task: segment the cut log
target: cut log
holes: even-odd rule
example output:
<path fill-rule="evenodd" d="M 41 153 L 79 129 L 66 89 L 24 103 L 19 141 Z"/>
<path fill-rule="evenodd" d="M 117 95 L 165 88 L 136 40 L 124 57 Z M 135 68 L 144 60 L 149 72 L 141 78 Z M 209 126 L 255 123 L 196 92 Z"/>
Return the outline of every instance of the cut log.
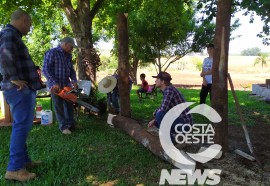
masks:
<path fill-rule="evenodd" d="M 185 165 L 175 161 L 168 156 L 165 152 L 161 145 L 159 138 L 159 137 L 153 135 L 147 132 L 137 121 L 130 118 L 125 117 L 117 115 L 117 116 L 109 114 L 108 119 L 107 121 L 109 125 L 113 125 L 114 127 L 122 129 L 123 131 L 129 135 L 135 140 L 140 143 L 148 149 L 154 154 L 159 157 L 175 166 L 182 169 L 193 170 L 195 170 L 196 163 L 187 156 L 185 152 L 182 151 L 180 152 L 188 158 L 195 164 L 193 165 Z"/>

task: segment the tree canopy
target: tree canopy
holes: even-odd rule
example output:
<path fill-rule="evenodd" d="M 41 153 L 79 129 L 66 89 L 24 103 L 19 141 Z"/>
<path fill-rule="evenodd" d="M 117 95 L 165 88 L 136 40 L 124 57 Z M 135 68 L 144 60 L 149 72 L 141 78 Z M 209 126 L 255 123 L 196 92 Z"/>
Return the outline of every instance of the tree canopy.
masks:
<path fill-rule="evenodd" d="M 202 0 L 197 1 L 185 0 L 169 1 L 151 0 L 113 0 L 109 1 L 101 0 L 63 0 L 59 1 L 55 0 L 37 0 L 33 1 L 29 0 L 21 1 L 9 0 L 0 1 L 1 27 L 8 23 L 10 15 L 16 9 L 21 8 L 32 14 L 33 24 L 33 29 L 31 34 L 25 39 L 29 48 L 29 50 L 36 64 L 41 65 L 43 60 L 43 56 L 46 51 L 61 38 L 67 35 L 75 37 L 83 48 L 90 46 L 95 42 L 101 39 L 107 40 L 111 38 L 117 38 L 116 29 L 116 14 L 119 12 L 128 12 L 130 60 L 132 61 L 152 62 L 156 64 L 161 71 L 167 69 L 169 65 L 189 52 L 199 50 L 208 42 L 212 42 L 214 26 L 212 22 L 216 15 L 217 5 L 217 0 L 212 1 Z M 244 0 L 235 0 L 233 3 L 233 12 L 241 10 L 245 10 L 245 15 L 249 15 L 252 23 L 255 11 L 261 18 L 265 24 L 263 29 L 259 36 L 264 38 L 264 43 L 267 44 L 269 32 L 269 18 L 270 2 L 267 0 L 258 0 L 254 1 Z M 157 59 L 163 57 L 168 58 L 167 63 L 163 64 Z M 84 50 L 78 52 L 80 56 L 85 54 Z M 195 12 L 201 11 L 196 17 Z M 117 51 L 117 44 L 114 50 Z M 81 61 L 85 57 L 80 57 Z"/>

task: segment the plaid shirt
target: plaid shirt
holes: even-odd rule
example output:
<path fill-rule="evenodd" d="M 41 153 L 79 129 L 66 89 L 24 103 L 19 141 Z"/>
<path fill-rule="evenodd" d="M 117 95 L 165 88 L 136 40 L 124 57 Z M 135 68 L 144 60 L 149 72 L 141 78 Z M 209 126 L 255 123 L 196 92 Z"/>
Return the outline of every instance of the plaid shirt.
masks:
<path fill-rule="evenodd" d="M 41 89 L 41 86 L 35 64 L 32 60 L 27 48 L 22 40 L 22 35 L 19 30 L 18 30 L 13 26 L 9 24 L 0 32 L 0 71 L 3 77 L 3 80 L 1 84 L 1 89 L 6 90 L 10 88 L 16 86 L 9 81 L 14 80 L 23 80 L 27 82 L 29 87 L 35 90 Z"/>
<path fill-rule="evenodd" d="M 160 111 L 163 111 L 167 113 L 170 109 L 179 104 L 186 102 L 182 94 L 174 87 L 170 85 L 165 88 L 166 89 L 162 92 L 163 94 L 163 100 L 161 105 L 156 111 L 156 113 Z M 183 119 L 185 122 L 186 123 L 192 124 L 193 122 L 191 114 L 187 114 L 189 110 L 188 107 L 187 109 L 183 111 L 179 117 Z"/>
<path fill-rule="evenodd" d="M 50 50 L 46 52 L 42 71 L 45 76 L 47 79 L 48 87 L 50 88 L 54 85 L 58 84 L 60 87 L 71 86 L 71 81 L 69 80 L 72 80 L 72 82 L 77 82 L 76 73 L 73 67 L 72 60 L 72 55 L 64 51 L 60 46 L 57 47 Z"/>

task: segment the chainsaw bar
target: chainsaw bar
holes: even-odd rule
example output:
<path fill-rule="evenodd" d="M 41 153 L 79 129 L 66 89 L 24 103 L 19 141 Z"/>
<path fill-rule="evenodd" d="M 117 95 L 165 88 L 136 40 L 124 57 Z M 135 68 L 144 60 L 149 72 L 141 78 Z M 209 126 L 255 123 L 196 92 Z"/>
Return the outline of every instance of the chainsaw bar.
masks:
<path fill-rule="evenodd" d="M 85 107 L 91 111 L 94 112 L 98 113 L 99 111 L 99 109 L 93 106 L 88 103 L 81 100 L 80 99 L 79 97 L 76 101 L 76 103 L 80 105 Z"/>

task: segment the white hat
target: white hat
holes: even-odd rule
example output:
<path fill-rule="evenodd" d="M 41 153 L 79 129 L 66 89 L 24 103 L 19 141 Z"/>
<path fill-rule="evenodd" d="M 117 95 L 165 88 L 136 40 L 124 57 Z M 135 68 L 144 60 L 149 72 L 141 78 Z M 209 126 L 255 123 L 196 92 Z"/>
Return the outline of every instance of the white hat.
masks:
<path fill-rule="evenodd" d="M 104 78 L 98 83 L 98 90 L 102 93 L 108 93 L 110 92 L 115 88 L 117 83 L 117 79 L 113 76 L 108 76 Z"/>

